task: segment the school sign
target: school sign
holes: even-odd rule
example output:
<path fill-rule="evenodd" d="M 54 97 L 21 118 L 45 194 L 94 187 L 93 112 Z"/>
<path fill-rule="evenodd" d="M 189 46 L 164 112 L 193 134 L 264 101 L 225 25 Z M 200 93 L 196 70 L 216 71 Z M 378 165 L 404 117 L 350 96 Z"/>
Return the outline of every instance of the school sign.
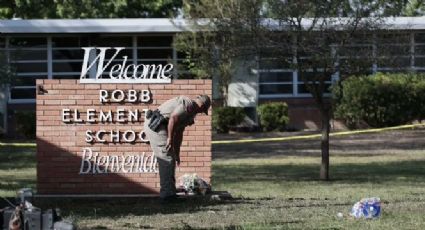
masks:
<path fill-rule="evenodd" d="M 153 194 L 159 193 L 159 176 L 157 164 L 143 129 L 146 111 L 150 109 L 154 110 L 162 103 L 176 96 L 185 95 L 194 98 L 201 94 L 211 95 L 211 80 L 171 80 L 173 65 L 143 65 L 125 64 L 126 56 L 119 56 L 122 47 L 104 47 L 100 48 L 84 47 L 85 54 L 80 80 L 69 79 L 37 80 L 36 108 L 37 112 L 37 190 L 39 194 Z M 186 128 L 180 153 L 181 163 L 176 172 L 177 177 L 187 173 L 195 173 L 210 182 L 211 174 L 211 116 L 197 116 L 195 124 Z M 123 63 L 111 65 L 112 61 L 117 56 Z M 108 51 L 113 57 L 104 59 Z"/>

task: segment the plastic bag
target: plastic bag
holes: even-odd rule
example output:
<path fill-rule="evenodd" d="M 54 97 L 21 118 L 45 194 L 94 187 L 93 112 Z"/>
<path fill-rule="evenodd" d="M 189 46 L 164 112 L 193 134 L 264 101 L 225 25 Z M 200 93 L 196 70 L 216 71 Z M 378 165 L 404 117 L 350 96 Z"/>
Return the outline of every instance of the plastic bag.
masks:
<path fill-rule="evenodd" d="M 376 197 L 371 197 L 373 198 L 364 198 L 358 202 L 354 204 L 354 205 L 351 210 L 350 215 L 357 219 L 362 218 L 368 219 L 377 218 L 380 216 L 381 212 L 381 205 L 380 198 Z"/>
<path fill-rule="evenodd" d="M 184 174 L 179 180 L 179 188 L 187 194 L 193 195 L 194 194 L 200 194 L 204 195 L 211 190 L 211 188 L 209 184 L 204 180 L 195 174 Z"/>

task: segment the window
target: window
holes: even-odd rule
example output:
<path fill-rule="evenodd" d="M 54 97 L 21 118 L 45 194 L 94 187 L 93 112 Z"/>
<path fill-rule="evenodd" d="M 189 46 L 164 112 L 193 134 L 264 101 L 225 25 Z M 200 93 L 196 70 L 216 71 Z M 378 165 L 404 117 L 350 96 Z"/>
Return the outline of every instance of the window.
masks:
<path fill-rule="evenodd" d="M 391 72 L 398 71 L 407 70 L 411 68 L 411 55 L 410 50 L 411 46 L 410 41 L 410 34 L 402 32 L 393 32 L 389 33 L 380 33 L 376 35 L 376 59 L 377 71 L 382 72 Z"/>
<path fill-rule="evenodd" d="M 415 33 L 414 36 L 414 65 L 415 69 L 419 72 L 424 72 L 425 70 L 425 33 Z"/>
<path fill-rule="evenodd" d="M 280 71 L 282 70 L 269 71 L 265 70 L 260 72 L 259 77 L 259 85 L 260 95 L 264 97 L 268 97 L 289 95 L 293 95 L 293 71 Z"/>
<path fill-rule="evenodd" d="M 290 50 L 279 47 L 264 47 L 260 50 L 259 59 L 259 65 L 260 69 L 259 74 L 259 98 L 266 98 L 291 97 L 296 95 L 296 88 L 294 85 L 296 75 L 292 68 L 293 55 Z"/>
<path fill-rule="evenodd" d="M 56 79 L 60 79 L 65 78 L 75 79 L 79 78 L 81 70 L 82 63 L 84 55 L 84 51 L 79 47 L 88 46 L 88 38 L 82 37 L 60 37 L 52 37 L 52 41 L 51 45 L 52 49 L 52 78 Z"/>
<path fill-rule="evenodd" d="M 270 95 L 276 96 L 277 95 L 283 95 L 288 94 L 292 95 L 293 91 L 293 89 L 292 84 L 278 83 L 280 84 L 260 84 L 260 91 L 261 95 L 265 96 Z"/>
<path fill-rule="evenodd" d="M 83 47 L 89 46 L 88 37 L 51 37 L 52 61 L 52 71 L 51 75 L 53 79 L 77 79 L 80 77 L 82 64 L 84 55 L 84 51 L 80 48 Z"/>
<path fill-rule="evenodd" d="M 133 62 L 132 41 L 132 36 L 106 36 L 100 35 L 90 37 L 86 36 L 64 37 L 52 37 L 52 75 L 53 79 L 79 79 L 82 67 L 84 55 L 84 50 L 80 47 L 125 47 L 125 49 L 121 51 L 108 68 L 104 71 L 103 76 L 107 76 L 111 67 L 116 64 L 122 64 L 123 59 L 122 56 L 128 56 L 127 62 L 131 63 Z M 109 61 L 115 52 L 112 50 L 108 50 L 105 55 L 105 62 Z"/>
<path fill-rule="evenodd" d="M 48 50 L 46 37 L 14 37 L 9 39 L 8 47 L 6 49 L 10 58 L 9 62 L 16 75 L 11 85 L 10 92 L 10 98 L 11 102 L 27 102 L 35 99 L 35 79 L 45 79 L 48 75 L 48 69 L 47 56 Z"/>
<path fill-rule="evenodd" d="M 35 99 L 36 94 L 35 87 L 27 86 L 15 86 L 17 87 L 12 87 L 10 90 L 10 96 L 12 100 L 20 100 Z"/>
<path fill-rule="evenodd" d="M 192 73 L 190 70 L 190 61 L 187 61 L 188 57 L 188 55 L 183 52 L 176 52 L 177 59 L 176 57 L 175 61 L 176 65 L 174 66 L 176 75 L 177 74 L 178 79 L 192 79 L 196 78 L 196 74 Z"/>
<path fill-rule="evenodd" d="M 307 82 L 308 85 L 312 85 L 314 82 L 315 81 L 322 80 L 324 83 L 324 93 L 330 93 L 330 87 L 332 84 L 332 77 L 330 76 L 316 76 L 314 73 L 310 72 L 306 72 L 303 77 L 298 76 L 298 93 L 302 95 L 303 94 L 310 94 L 310 92 L 307 88 L 307 87 L 305 83 Z"/>
<path fill-rule="evenodd" d="M 300 97 L 305 97 L 311 95 L 305 86 L 305 82 L 298 72 L 292 69 L 293 65 L 293 57 L 289 49 L 286 53 L 281 51 L 279 59 L 274 56 L 276 52 L 268 48 L 263 50 L 263 55 L 260 60 L 259 64 L 260 68 L 259 75 L 259 98 Z M 308 81 L 308 83 L 312 83 L 315 80 L 319 80 L 319 76 L 315 76 L 312 72 L 307 72 L 302 74 Z M 324 90 L 325 93 L 329 93 L 329 87 L 332 83 L 332 77 L 328 76 L 324 81 L 325 85 Z M 305 53 L 301 57 L 302 61 L 309 62 L 313 54 Z"/>
<path fill-rule="evenodd" d="M 173 37 L 169 35 L 159 36 L 151 36 L 145 35 L 147 36 L 139 36 L 137 39 L 137 63 L 140 64 L 156 64 L 156 65 L 160 64 L 165 65 L 168 63 L 176 63 L 174 59 Z"/>
<path fill-rule="evenodd" d="M 127 56 L 127 64 L 164 64 L 171 63 L 176 64 L 183 61 L 183 56 L 178 56 L 173 47 L 173 35 L 83 35 L 71 35 L 36 36 L 22 36 L 6 38 L 0 38 L 0 50 L 9 56 L 9 62 L 16 72 L 16 76 L 10 90 L 10 103 L 29 102 L 33 102 L 35 98 L 35 80 L 48 78 L 57 79 L 79 79 L 82 67 L 84 55 L 84 51 L 80 47 L 126 47 L 118 55 L 111 64 L 104 72 L 103 77 L 109 77 L 110 68 L 116 64 L 120 64 L 124 61 L 123 56 Z M 183 69 L 180 74 L 181 77 L 194 78 L 187 70 Z M 105 61 L 109 61 L 115 52 L 111 50 L 106 52 Z M 175 73 L 177 73 L 177 65 L 175 65 Z"/>
<path fill-rule="evenodd" d="M 5 131 L 5 116 L 1 110 L 0 112 L 0 133 L 6 132 Z"/>
<path fill-rule="evenodd" d="M 263 69 L 291 69 L 292 67 L 294 55 L 287 47 L 281 48 L 283 47 L 265 47 L 260 50 L 259 63 L 260 67 Z"/>

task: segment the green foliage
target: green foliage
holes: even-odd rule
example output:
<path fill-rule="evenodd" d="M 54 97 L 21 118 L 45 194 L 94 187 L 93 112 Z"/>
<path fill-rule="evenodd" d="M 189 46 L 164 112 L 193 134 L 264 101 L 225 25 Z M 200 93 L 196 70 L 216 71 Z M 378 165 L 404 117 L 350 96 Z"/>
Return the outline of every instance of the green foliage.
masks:
<path fill-rule="evenodd" d="M 190 32 L 182 33 L 177 34 L 173 44 L 180 53 L 184 54 L 183 59 L 183 63 L 177 67 L 182 70 L 187 70 L 193 77 L 210 79 L 214 76 L 218 76 L 217 81 L 219 88 L 220 95 L 224 98 L 223 102 L 223 106 L 226 106 L 225 102 L 227 101 L 228 90 L 228 86 L 233 75 L 234 75 L 235 65 L 233 58 L 235 57 L 234 49 L 230 48 L 231 44 L 228 39 L 220 39 L 221 34 L 219 33 L 203 30 L 203 32 L 194 33 Z"/>
<path fill-rule="evenodd" d="M 263 5 L 265 1 L 249 0 L 244 1 L 238 0 L 224 0 L 220 1 L 200 0 L 194 1 L 190 0 L 183 3 L 183 15 L 191 29 L 189 32 L 176 34 L 175 45 L 178 51 L 185 55 L 185 65 L 178 68 L 182 69 L 186 69 L 191 73 L 200 78 L 209 78 L 216 77 L 221 95 L 224 99 L 222 101 L 224 107 L 227 100 L 228 92 L 228 86 L 239 62 L 248 60 L 253 61 L 259 42 L 257 38 L 252 32 L 254 27 L 259 29 L 260 27 L 255 25 Z M 246 26 L 246 24 L 254 25 L 249 30 Z M 255 33 L 258 34 L 266 34 L 264 33 Z"/>
<path fill-rule="evenodd" d="M 361 121 L 365 122 L 372 127 L 384 127 L 404 124 L 413 120 L 423 118 L 425 101 L 425 75 L 405 74 L 382 74 L 380 73 L 372 76 L 368 76 L 352 77 L 333 87 L 333 91 L 335 99 L 335 116 L 345 121 L 350 128 L 355 128 Z"/>
<path fill-rule="evenodd" d="M 31 0 L 0 0 L 0 18 L 12 18 L 13 16 L 26 19 L 49 18 L 135 18 L 158 17 L 168 17 L 176 13 L 182 4 L 181 0 L 173 1 L 175 0 L 99 0 L 95 1 L 91 0 Z"/>
<path fill-rule="evenodd" d="M 213 129 L 217 131 L 219 133 L 228 133 L 228 132 L 230 128 L 235 126 L 242 122 L 245 116 L 245 113 L 243 108 L 239 107 L 219 107 L 221 108 L 216 108 L 213 110 L 212 119 L 212 123 Z"/>
<path fill-rule="evenodd" d="M 221 78 L 230 78 L 232 73 L 231 68 L 232 64 L 231 60 L 226 52 L 218 52 L 221 48 L 217 43 L 214 33 L 207 31 L 194 33 L 188 32 L 176 34 L 176 38 L 174 42 L 174 45 L 181 54 L 184 62 L 178 67 L 187 70 L 197 78 L 204 78 L 211 79 L 214 74 L 219 74 Z"/>
<path fill-rule="evenodd" d="M 409 1 L 404 1 L 406 2 L 402 11 L 402 15 L 405 16 L 423 16 L 425 13 L 425 2 L 422 0 L 407 0 Z"/>
<path fill-rule="evenodd" d="M 194 33 L 192 32 L 180 33 L 176 35 L 174 45 L 179 52 L 183 54 L 183 63 L 178 66 L 179 69 L 186 70 L 196 78 L 204 78 L 211 79 L 214 75 L 219 77 L 217 78 L 221 96 L 225 98 L 227 97 L 228 86 L 231 78 L 234 72 L 233 51 L 235 50 L 230 48 L 229 40 L 224 39 L 220 39 L 221 34 L 207 30 L 200 29 L 201 32 Z M 227 100 L 223 100 L 224 104 Z"/>
<path fill-rule="evenodd" d="M 417 75 L 415 79 L 412 80 L 414 80 L 414 84 L 412 85 L 413 89 L 412 95 L 413 97 L 413 101 L 412 105 L 414 109 L 415 113 L 415 118 L 421 121 L 425 119 L 425 75 Z"/>
<path fill-rule="evenodd" d="M 263 130 L 266 131 L 270 131 L 277 130 L 281 131 L 285 128 L 289 121 L 288 112 L 288 106 L 286 103 L 282 102 L 273 102 L 271 103 L 263 104 L 257 107 L 257 113 L 259 114 L 260 124 Z"/>
<path fill-rule="evenodd" d="M 35 139 L 36 135 L 36 115 L 35 111 L 17 111 L 15 112 L 16 124 L 17 125 L 16 129 L 20 136 L 30 139 Z"/>

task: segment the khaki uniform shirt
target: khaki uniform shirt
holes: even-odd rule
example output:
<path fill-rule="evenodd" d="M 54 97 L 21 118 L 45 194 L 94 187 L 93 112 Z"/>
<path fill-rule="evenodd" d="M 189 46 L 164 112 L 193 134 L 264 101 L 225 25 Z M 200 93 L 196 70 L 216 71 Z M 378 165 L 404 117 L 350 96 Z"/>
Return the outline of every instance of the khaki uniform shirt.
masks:
<path fill-rule="evenodd" d="M 180 130 L 184 129 L 187 126 L 194 124 L 194 116 L 195 118 L 196 114 L 194 111 L 194 102 L 189 98 L 185 96 L 180 96 L 168 100 L 158 107 L 158 108 L 160 112 L 164 117 L 169 118 L 171 114 L 172 114 L 175 110 L 178 116 L 178 123 L 176 129 Z"/>

